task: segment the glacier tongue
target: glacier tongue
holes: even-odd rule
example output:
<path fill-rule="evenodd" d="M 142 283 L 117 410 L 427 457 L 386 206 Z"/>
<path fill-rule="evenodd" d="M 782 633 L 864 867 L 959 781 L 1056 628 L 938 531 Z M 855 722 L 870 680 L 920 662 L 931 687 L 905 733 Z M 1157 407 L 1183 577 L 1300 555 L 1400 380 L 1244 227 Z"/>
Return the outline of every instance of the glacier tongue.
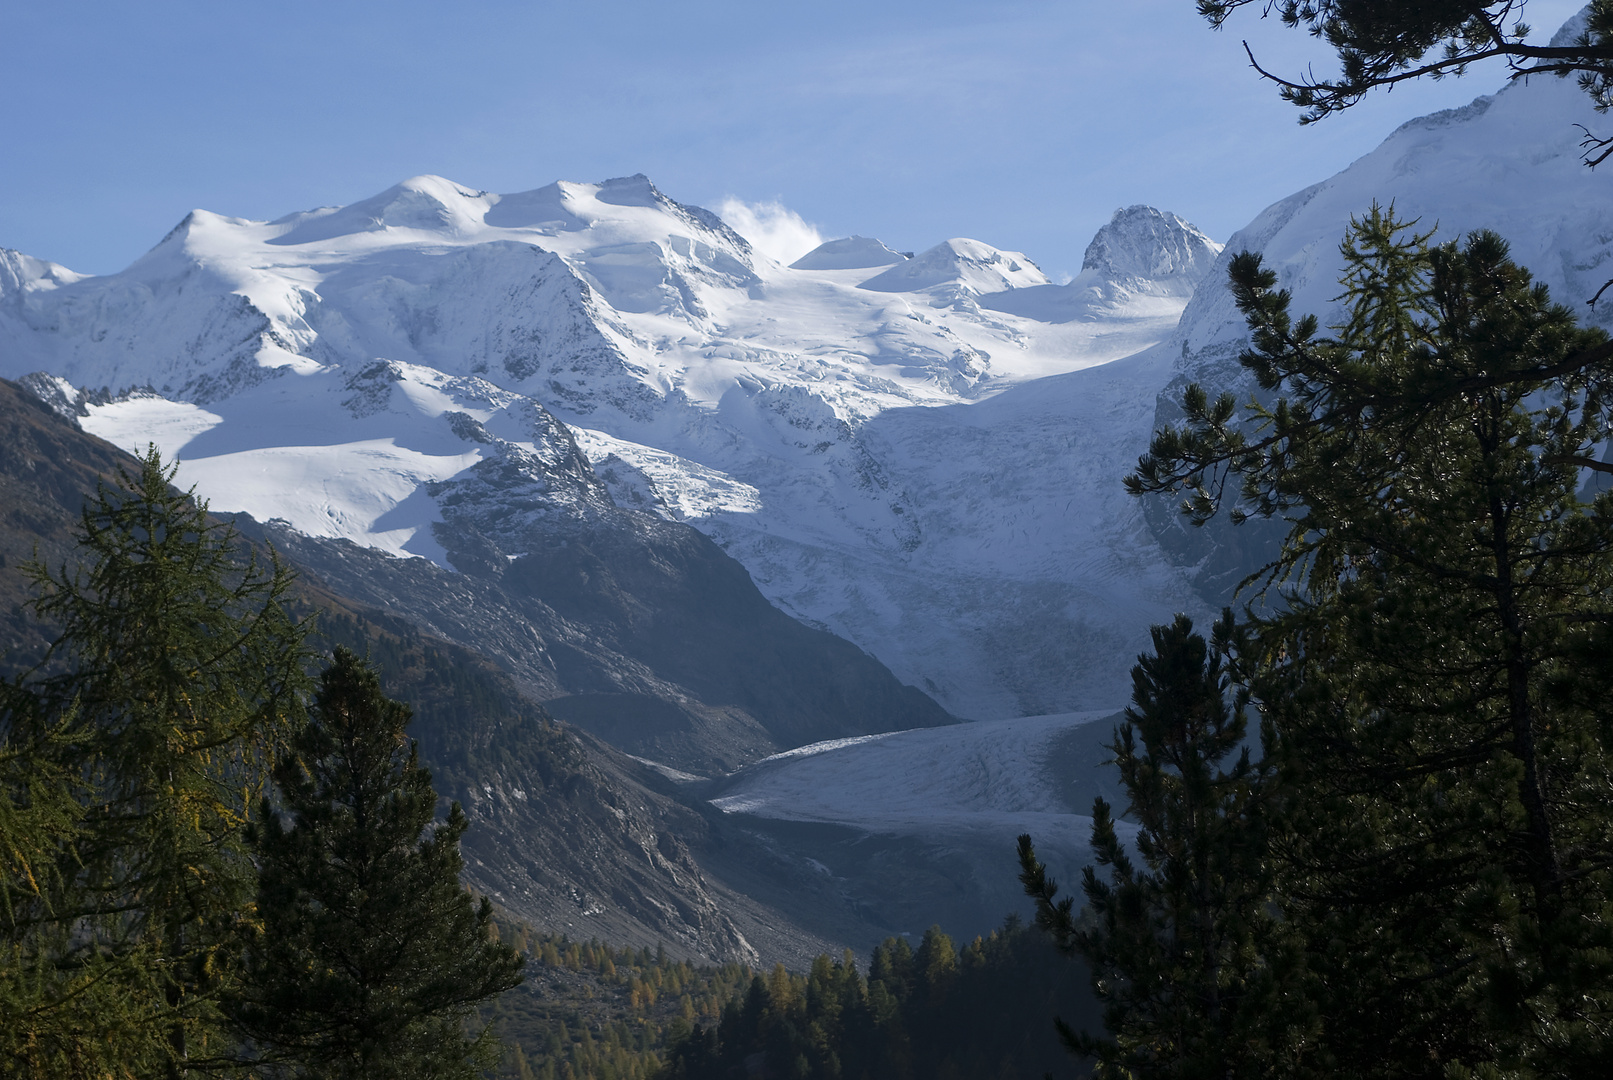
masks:
<path fill-rule="evenodd" d="M 761 254 L 712 213 L 670 200 L 642 176 L 499 196 L 426 175 L 355 204 L 257 222 L 197 211 L 124 273 L 85 279 L 14 256 L 0 282 L 6 376 L 35 370 L 104 392 L 63 406 L 87 411 L 83 426 L 132 449 L 155 440 L 214 507 L 445 564 L 465 527 L 515 551 L 546 520 L 582 520 L 613 503 L 650 510 L 704 530 L 744 563 L 766 595 L 801 618 L 850 638 L 963 716 L 1005 716 L 1114 705 L 1149 625 L 1194 602 L 1185 577 L 1170 568 L 1116 481 L 1147 442 L 1150 404 L 1169 363 L 1159 351 L 1116 365 L 1167 337 L 1185 300 L 1181 236 L 1200 236 L 1173 216 L 1127 211 L 1178 231 L 1130 227 L 1129 269 L 1162 270 L 1158 288 L 1137 277 L 1074 320 L 1014 311 L 1012 298 L 1056 288 L 1027 257 L 971 240 L 948 240 L 910 260 L 861 237 L 830 244 L 788 268 Z"/>

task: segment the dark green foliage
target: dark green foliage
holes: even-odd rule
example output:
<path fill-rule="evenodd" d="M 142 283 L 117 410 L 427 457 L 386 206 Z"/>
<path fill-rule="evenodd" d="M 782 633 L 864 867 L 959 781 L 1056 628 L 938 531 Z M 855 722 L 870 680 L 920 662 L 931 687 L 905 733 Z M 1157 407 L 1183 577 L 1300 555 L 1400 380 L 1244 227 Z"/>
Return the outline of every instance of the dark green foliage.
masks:
<path fill-rule="evenodd" d="M 513 691 L 508 680 L 497 677 L 492 666 L 470 660 L 471 654 L 426 637 L 410 624 L 373 615 L 367 620 L 325 610 L 320 615 L 314 641 L 327 648 L 344 647 L 364 654 L 395 694 L 409 703 L 414 715 L 412 732 L 421 744 L 422 754 L 432 765 L 435 785 L 444 794 L 468 791 L 494 772 L 520 776 L 523 786 L 536 792 L 555 793 L 575 784 L 586 762 L 578 742 L 553 722 L 542 707 Z"/>
<path fill-rule="evenodd" d="M 34 568 L 36 615 L 63 629 L 42 666 L 19 677 L 5 692 L 0 767 L 6 790 L 6 959 L 0 1021 L 5 1056 L 14 1067 L 39 1074 L 158 1075 L 217 1064 L 232 1052 L 218 1003 L 232 984 L 254 873 L 239 836 L 279 744 L 301 719 L 304 633 L 283 608 L 291 574 L 276 561 L 241 560 L 237 536 L 168 484 L 172 475 L 153 450 L 116 490 L 104 488 L 82 511 L 80 542 L 82 570 Z"/>
<path fill-rule="evenodd" d="M 273 1070 L 306 1077 L 397 1078 L 474 1077 L 496 1048 L 488 1034 L 468 1038 L 464 1025 L 479 1003 L 519 982 L 520 956 L 489 936 L 491 909 L 485 897 L 478 906 L 459 883 L 459 842 L 467 821 L 456 803 L 445 822 L 433 824 L 438 799 L 405 731 L 411 712 L 383 695 L 374 670 L 340 646 L 322 678 L 309 723 L 295 739 L 292 754 L 275 771 L 284 813 L 265 812 L 252 831 L 259 866 L 258 915 L 262 925 L 248 952 L 246 988 L 234 1012 Z"/>
<path fill-rule="evenodd" d="M 1280 85 L 1283 97 L 1305 110 L 1303 122 L 1310 122 L 1354 104 L 1370 90 L 1425 76 L 1433 78 L 1462 74 L 1470 63 L 1501 58 L 1514 78 L 1534 74 L 1575 75 L 1601 111 L 1613 104 L 1613 0 L 1592 0 L 1588 31 L 1565 47 L 1527 44 L 1530 28 L 1522 22 L 1525 5 L 1514 0 L 1251 0 L 1196 0 L 1198 11 L 1219 29 L 1237 9 L 1254 4 L 1265 14 L 1273 11 L 1288 27 L 1303 28 L 1335 49 L 1340 63 L 1339 75 L 1331 79 L 1285 80 L 1261 68 L 1262 74 Z"/>
<path fill-rule="evenodd" d="M 778 966 L 769 977 L 755 976 L 742 996 L 730 1002 L 715 1027 L 697 1026 L 671 1048 L 663 1078 L 693 1080 L 755 1076 L 860 1080 L 1036 1078 L 1054 1069 L 1067 1076 L 1069 1066 L 1045 1017 L 1054 1011 L 1078 1009 L 1084 1000 L 1079 967 L 1063 960 L 1039 935 L 1012 920 L 1001 930 L 959 951 L 938 927 L 927 932 L 916 952 L 901 938 L 888 939 L 872 954 L 866 980 L 859 975 L 849 953 L 837 962 L 820 955 L 806 976 L 791 975 Z"/>
<path fill-rule="evenodd" d="M 297 583 L 271 553 L 259 554 L 167 482 L 172 474 L 154 455 L 85 505 L 97 462 L 110 476 L 123 456 L 52 436 L 60 422 L 47 415 L 3 464 L 35 470 L 6 489 L 51 508 L 33 534 L 11 535 L 8 553 L 45 550 L 52 563 L 26 577 L 8 557 L 10 596 L 29 580 L 39 600 L 18 635 L 0 691 L 0 1076 L 105 1078 L 240 1073 L 243 1049 L 224 1007 L 239 999 L 242 955 L 255 927 L 256 870 L 242 831 L 268 783 L 271 765 L 302 721 L 310 657 L 305 629 L 292 614 L 333 603 L 341 613 L 324 617 L 332 634 L 385 654 L 432 720 L 435 749 L 462 788 L 491 766 L 519 772 L 548 796 L 575 785 L 582 749 L 484 666 L 382 617 L 361 618 L 315 583 Z"/>
<path fill-rule="evenodd" d="M 1257 255 L 1232 261 L 1233 291 L 1254 335 L 1242 362 L 1277 399 L 1269 409 L 1250 405 L 1239 427 L 1232 402 L 1189 389 L 1187 426 L 1160 433 L 1130 483 L 1134 491 L 1187 491 L 1185 511 L 1199 521 L 1221 509 L 1231 478 L 1241 476 L 1241 511 L 1287 520 L 1289 541 L 1265 580 L 1282 584 L 1281 601 L 1228 637 L 1239 676 L 1259 702 L 1280 784 L 1271 824 L 1275 903 L 1304 948 L 1302 991 L 1324 1022 L 1306 1060 L 1316 1074 L 1461 1075 L 1474 1068 L 1516 1075 L 1593 1075 L 1607 1059 L 1613 1023 L 1613 780 L 1609 780 L 1607 627 L 1613 620 L 1613 496 L 1590 495 L 1584 480 L 1608 469 L 1594 454 L 1609 435 L 1613 350 L 1600 332 L 1579 329 L 1489 233 L 1437 247 L 1375 207 L 1346 241 L 1348 321 L 1325 338 L 1312 317 L 1295 321 Z"/>
<path fill-rule="evenodd" d="M 1145 865 L 1135 867 L 1118 837 L 1110 806 L 1099 797 L 1093 810 L 1093 848 L 1109 879 L 1087 866 L 1082 884 L 1089 908 L 1076 918 L 1072 898 L 1056 899 L 1058 888 L 1036 858 L 1030 836 L 1020 837 L 1021 881 L 1037 904 L 1037 925 L 1051 934 L 1061 949 L 1087 960 L 1110 1037 L 1102 1040 L 1058 1022 L 1070 1050 L 1098 1059 L 1099 1077 L 1224 1077 L 1247 1072 L 1248 1044 L 1259 1041 L 1263 1015 L 1271 1007 L 1270 979 L 1255 944 L 1274 936 L 1263 908 L 1268 894 L 1259 788 L 1262 777 L 1241 745 L 1245 732 L 1244 695 L 1231 702 L 1221 658 L 1180 614 L 1172 625 L 1153 628 L 1154 651 L 1133 668 L 1133 703 L 1111 747 L 1130 801 L 1126 816 L 1140 827 L 1134 844 Z M 1230 772 L 1220 766 L 1236 752 Z M 1217 630 L 1230 633 L 1230 617 Z"/>

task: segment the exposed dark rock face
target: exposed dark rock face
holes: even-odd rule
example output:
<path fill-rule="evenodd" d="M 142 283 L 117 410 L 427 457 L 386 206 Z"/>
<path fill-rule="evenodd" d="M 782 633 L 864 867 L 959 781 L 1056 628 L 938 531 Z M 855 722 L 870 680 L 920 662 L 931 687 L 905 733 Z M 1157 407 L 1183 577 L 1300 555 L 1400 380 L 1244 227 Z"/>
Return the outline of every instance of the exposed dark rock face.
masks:
<path fill-rule="evenodd" d="M 640 512 L 611 507 L 586 519 L 552 520 L 524 529 L 515 555 L 468 522 L 451 523 L 438 531 L 459 574 L 418 559 L 400 560 L 342 541 L 318 540 L 271 526 L 265 533 L 275 544 L 347 596 L 408 619 L 430 632 L 491 657 L 556 716 L 634 754 L 702 775 L 725 771 L 775 752 L 823 739 L 952 722 L 953 718 L 920 691 L 901 685 L 883 665 L 843 639 L 805 626 L 776 609 L 758 592 L 744 568 L 694 529 Z"/>
<path fill-rule="evenodd" d="M 119 469 L 134 465 L 127 453 L 79 431 L 33 394 L 8 381 L 0 379 L 0 665 L 13 669 L 32 663 L 42 654 L 53 635 L 24 609 L 31 592 L 23 567 L 33 559 L 54 567 L 76 559 L 76 547 L 72 539 L 86 494 L 95 492 L 98 482 L 115 481 Z"/>
<path fill-rule="evenodd" d="M 833 945 L 771 909 L 706 878 L 695 856 L 727 845 L 720 815 L 696 799 L 678 800 L 655 771 L 554 721 L 494 664 L 468 650 L 423 633 L 407 619 L 368 609 L 305 571 L 296 602 L 319 612 L 319 642 L 344 642 L 368 654 L 382 669 L 388 692 L 415 707 L 412 735 L 419 740 L 441 797 L 462 802 L 474 824 L 464 841 L 467 883 L 537 927 L 623 943 L 664 943 L 676 953 L 711 960 L 800 959 Z M 53 565 L 74 565 L 79 553 L 73 538 L 87 494 L 138 464 L 122 451 L 83 432 L 17 384 L 0 380 L 0 670 L 13 673 L 40 657 L 53 634 L 24 608 L 31 589 L 23 566 L 36 557 Z M 262 532 L 254 522 L 236 522 L 246 535 Z"/>
<path fill-rule="evenodd" d="M 350 644 L 379 664 L 387 691 L 416 709 L 413 728 L 441 795 L 464 805 L 474 825 L 464 840 L 467 882 L 536 927 L 622 943 L 665 944 L 675 953 L 703 959 L 804 963 L 820 951 L 868 946 L 896 928 L 891 913 L 873 909 L 817 874 L 810 859 L 708 806 L 701 783 L 681 782 L 551 718 L 537 699 L 550 698 L 560 713 L 657 757 L 719 768 L 818 738 L 951 718 L 849 643 L 803 626 L 766 604 L 743 569 L 695 531 L 645 515 L 612 509 L 572 522 L 572 532 L 513 560 L 475 530 L 460 529 L 462 574 L 237 518 L 245 537 L 269 540 L 303 572 L 298 602 L 319 611 L 320 642 Z M 22 568 L 31 558 L 72 566 L 78 556 L 73 536 L 86 495 L 137 463 L 15 385 L 0 382 L 0 673 L 15 672 L 39 656 L 53 635 L 23 607 L 31 589 Z M 484 567 L 467 552 L 483 543 Z"/>

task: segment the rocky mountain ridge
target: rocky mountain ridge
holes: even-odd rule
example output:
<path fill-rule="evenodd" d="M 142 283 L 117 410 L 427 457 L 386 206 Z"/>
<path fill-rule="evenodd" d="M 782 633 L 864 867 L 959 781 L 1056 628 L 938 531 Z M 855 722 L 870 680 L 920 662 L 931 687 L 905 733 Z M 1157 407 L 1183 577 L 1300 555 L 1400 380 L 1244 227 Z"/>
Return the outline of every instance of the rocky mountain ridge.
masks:
<path fill-rule="evenodd" d="M 413 728 L 440 796 L 462 803 L 473 824 L 464 841 L 467 884 L 493 897 L 511 917 L 576 939 L 665 945 L 673 954 L 709 961 L 804 965 L 819 952 L 864 947 L 906 927 L 904 912 L 866 889 L 846 896 L 805 857 L 710 808 L 694 777 L 647 765 L 579 729 L 556 723 L 528 692 L 534 676 L 515 670 L 506 654 L 474 652 L 430 631 L 450 613 L 463 620 L 502 621 L 512 637 L 534 637 L 533 627 L 499 607 L 496 589 L 473 590 L 474 575 L 445 572 L 422 560 L 397 560 L 343 541 L 322 541 L 237 516 L 236 527 L 253 544 L 270 540 L 300 574 L 292 602 L 304 613 L 317 612 L 315 645 L 345 644 L 369 656 L 381 669 L 387 692 L 414 708 Z M 79 555 L 72 538 L 86 494 L 138 466 L 125 452 L 82 432 L 21 387 L 0 379 L 0 673 L 9 676 L 37 660 L 54 633 L 26 611 L 31 560 L 73 567 Z M 841 642 L 834 670 L 811 670 L 792 687 L 798 698 L 811 698 L 807 681 L 877 697 L 879 687 L 847 683 L 847 674 L 872 663 Z M 634 664 L 586 637 L 592 627 L 577 621 L 566 626 L 572 663 Z M 342 558 L 424 576 L 396 593 L 385 572 L 344 576 Z M 700 547 L 735 586 L 744 574 L 686 528 L 682 542 Z M 811 651 L 822 636 L 798 627 L 788 649 Z M 734 707 L 755 743 L 771 747 L 771 734 Z M 752 593 L 762 623 L 785 618 Z M 856 838 L 818 838 L 817 854 Z M 790 713 L 777 705 L 756 710 L 774 721 Z M 664 681 L 658 689 L 669 712 L 677 709 Z M 739 755 L 746 743 L 734 737 L 724 751 Z M 762 639 L 768 630 L 752 625 L 745 632 Z M 653 680 L 648 663 L 636 669 Z M 361 593 L 344 588 L 357 579 Z"/>

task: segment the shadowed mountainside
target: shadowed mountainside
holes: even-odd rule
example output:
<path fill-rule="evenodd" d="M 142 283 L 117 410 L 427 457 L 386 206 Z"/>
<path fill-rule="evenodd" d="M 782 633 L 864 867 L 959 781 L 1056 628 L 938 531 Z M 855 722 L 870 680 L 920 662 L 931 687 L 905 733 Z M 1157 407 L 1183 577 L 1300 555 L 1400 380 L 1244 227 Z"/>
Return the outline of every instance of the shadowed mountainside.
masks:
<path fill-rule="evenodd" d="M 679 782 L 589 735 L 556 722 L 531 694 L 537 679 L 509 674 L 501 663 L 432 634 L 433 623 L 482 624 L 519 638 L 525 623 L 484 575 L 452 574 L 418 560 L 397 560 L 339 542 L 299 545 L 296 535 L 236 518 L 248 540 L 273 538 L 280 553 L 302 570 L 295 602 L 318 615 L 318 645 L 348 644 L 377 663 L 389 693 L 416 709 L 413 728 L 441 796 L 463 804 L 474 825 L 464 841 L 467 883 L 531 925 L 578 938 L 649 944 L 662 941 L 677 954 L 708 960 L 805 963 L 820 951 L 871 944 L 917 915 L 846 894 L 845 883 L 823 877 L 809 858 L 706 804 L 704 784 Z M 854 647 L 757 607 L 744 572 L 693 531 L 681 531 L 696 542 L 669 546 L 686 564 L 680 588 L 717 592 L 720 601 L 705 612 L 656 614 L 643 583 L 644 540 L 602 538 L 595 541 L 626 570 L 602 600 L 588 597 L 587 582 L 617 581 L 600 557 L 570 543 L 557 556 L 514 560 L 530 605 L 549 580 L 557 608 L 593 614 L 629 643 L 648 640 L 647 658 L 631 669 L 653 691 L 673 684 L 652 682 L 643 672 L 668 671 L 762 709 L 770 676 L 814 709 L 859 693 L 837 666 L 916 697 Z M 24 608 L 31 589 L 23 568 L 32 558 L 71 566 L 78 554 L 73 538 L 85 496 L 137 463 L 121 451 L 81 431 L 14 383 L 0 382 L 0 631 L 4 671 L 15 672 L 38 658 L 53 634 Z M 562 624 L 575 666 L 629 664 L 618 651 L 589 659 L 587 638 L 570 622 Z M 702 674 L 698 656 L 702 643 L 746 657 L 773 649 L 773 664 L 737 665 L 727 655 Z M 817 649 L 818 667 L 793 676 L 776 672 L 790 648 Z M 796 628 L 769 645 L 764 636 L 780 619 Z M 776 736 L 758 724 L 754 753 L 761 754 Z M 720 628 L 724 607 L 743 616 L 734 629 Z M 808 737 L 811 729 L 780 726 L 777 737 Z M 301 559 L 305 549 L 326 561 L 312 569 Z M 667 626 L 675 638 L 656 646 L 654 636 Z M 865 846 L 851 833 L 830 845 Z M 339 577 L 356 586 L 354 593 L 332 587 Z M 669 695 L 666 710 L 690 706 Z M 600 694 L 600 716 L 613 698 Z"/>

